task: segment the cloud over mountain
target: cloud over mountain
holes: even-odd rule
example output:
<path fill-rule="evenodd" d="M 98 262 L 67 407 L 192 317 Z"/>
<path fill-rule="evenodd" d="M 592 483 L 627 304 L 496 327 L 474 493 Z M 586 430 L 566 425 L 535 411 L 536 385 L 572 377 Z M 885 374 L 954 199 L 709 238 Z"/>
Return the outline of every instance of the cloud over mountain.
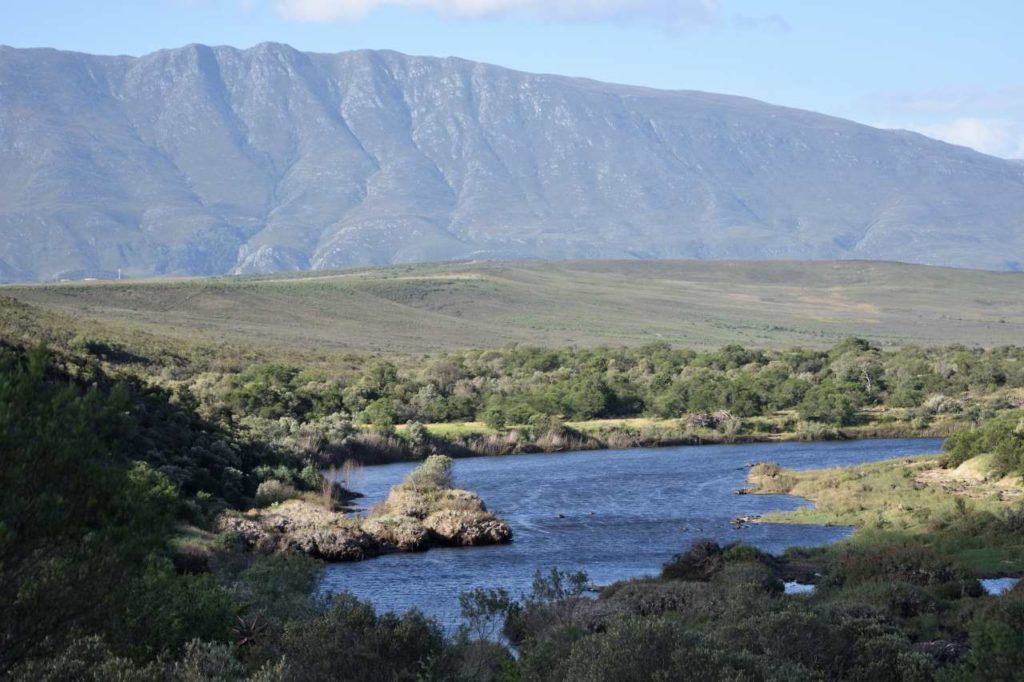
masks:
<path fill-rule="evenodd" d="M 566 21 L 583 20 L 587 21 L 631 17 L 640 17 L 671 22 L 694 21 L 706 21 L 716 15 L 719 0 L 276 0 L 278 8 L 286 17 L 309 21 L 331 21 L 360 19 L 376 9 L 390 6 L 429 10 L 443 16 L 475 18 L 511 14 L 523 14 L 539 18 Z"/>

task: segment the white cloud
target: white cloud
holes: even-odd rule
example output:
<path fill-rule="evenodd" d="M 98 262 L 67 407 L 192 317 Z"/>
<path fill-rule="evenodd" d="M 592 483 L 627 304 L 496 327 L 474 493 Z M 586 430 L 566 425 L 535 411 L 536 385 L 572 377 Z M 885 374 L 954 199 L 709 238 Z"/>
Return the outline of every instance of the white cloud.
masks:
<path fill-rule="evenodd" d="M 863 103 L 871 113 L 867 118 L 888 121 L 883 127 L 897 127 L 915 131 L 951 143 L 969 147 L 988 154 L 1008 158 L 1024 158 L 1024 86 L 991 89 L 975 88 L 957 88 L 920 92 L 901 92 L 877 93 L 866 98 Z"/>
<path fill-rule="evenodd" d="M 401 7 L 426 10 L 443 16 L 463 18 L 479 18 L 506 15 L 523 15 L 557 21 L 584 21 L 638 18 L 671 23 L 700 23 L 712 21 L 717 16 L 720 0 L 276 0 L 277 9 L 286 17 L 297 20 L 317 22 L 358 20 L 382 7 Z"/>
<path fill-rule="evenodd" d="M 915 126 L 909 128 L 921 133 L 951 143 L 969 147 L 987 154 L 1008 158 L 1024 158 L 1024 124 L 1004 119 L 989 119 L 965 117 L 946 122 Z"/>
<path fill-rule="evenodd" d="M 738 14 L 733 17 L 733 23 L 737 28 L 749 30 L 763 30 L 774 31 L 780 33 L 789 33 L 792 28 L 788 21 L 783 17 L 777 14 L 773 14 L 762 16 L 754 16 Z"/>

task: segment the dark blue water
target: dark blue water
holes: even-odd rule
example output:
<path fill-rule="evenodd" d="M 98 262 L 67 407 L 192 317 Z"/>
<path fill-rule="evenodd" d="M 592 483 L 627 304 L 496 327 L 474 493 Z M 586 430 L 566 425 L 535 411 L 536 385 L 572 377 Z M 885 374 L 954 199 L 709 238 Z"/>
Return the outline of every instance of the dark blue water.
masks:
<path fill-rule="evenodd" d="M 489 508 L 511 523 L 515 536 L 511 545 L 479 548 L 436 549 L 416 554 L 393 554 L 358 563 L 329 565 L 322 587 L 327 591 L 348 591 L 373 602 L 381 610 L 403 611 L 415 606 L 450 627 L 458 623 L 458 594 L 476 587 L 505 587 L 515 595 L 528 590 L 535 569 L 584 570 L 597 585 L 658 572 L 665 561 L 700 538 L 713 538 L 723 543 L 743 541 L 775 553 L 794 546 L 811 546 L 834 542 L 848 535 L 850 529 L 792 525 L 756 524 L 738 530 L 729 523 L 736 516 L 795 509 L 807 503 L 788 496 L 736 496 L 735 491 L 744 485 L 747 463 L 770 461 L 792 469 L 846 466 L 896 457 L 940 452 L 941 442 L 938 438 L 814 443 L 796 443 L 616 450 L 461 459 L 455 462 L 456 485 L 479 493 Z M 391 486 L 401 481 L 415 464 L 396 464 L 366 468 L 352 487 L 368 495 L 360 503 L 369 506 L 383 499 Z"/>

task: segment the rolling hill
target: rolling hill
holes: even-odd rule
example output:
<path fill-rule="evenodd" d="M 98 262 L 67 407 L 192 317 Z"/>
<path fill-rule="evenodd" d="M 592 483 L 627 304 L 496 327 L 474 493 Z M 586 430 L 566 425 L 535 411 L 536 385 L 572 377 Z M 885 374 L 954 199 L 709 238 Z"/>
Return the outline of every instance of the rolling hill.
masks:
<path fill-rule="evenodd" d="M 882 130 L 831 117 L 737 97 L 690 91 L 661 91 L 564 77 L 529 74 L 462 60 L 413 57 L 383 50 L 310 55 L 276 43 L 245 49 L 192 45 L 135 58 L 0 47 L 0 282 L 96 277 L 251 273 L 459 259 L 876 259 L 994 269 L 1018 269 L 1024 261 L 1024 166 L 906 132 Z"/>
<path fill-rule="evenodd" d="M 470 348 L 491 348 L 513 343 L 553 346 L 633 345 L 660 341 L 698 347 L 715 347 L 734 342 L 758 347 L 827 346 L 848 335 L 860 335 L 887 344 L 1019 344 L 1024 335 L 1024 273 L 1001 273 L 878 262 L 816 262 L 600 261 L 532 262 L 476 262 L 367 268 L 334 272 L 216 278 L 5 286 L 0 294 L 92 324 L 102 337 L 129 338 L 138 331 L 200 344 L 229 343 L 286 355 L 352 351 L 394 351 L 414 353 Z"/>

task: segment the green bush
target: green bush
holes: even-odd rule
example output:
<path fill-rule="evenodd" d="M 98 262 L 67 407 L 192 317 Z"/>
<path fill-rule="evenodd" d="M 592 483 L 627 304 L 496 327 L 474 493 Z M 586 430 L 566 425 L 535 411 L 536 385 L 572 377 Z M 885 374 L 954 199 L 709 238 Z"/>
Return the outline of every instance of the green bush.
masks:
<path fill-rule="evenodd" d="M 454 484 L 453 470 L 454 464 L 452 459 L 443 455 L 432 455 L 406 476 L 403 484 L 414 489 L 441 488 L 452 488 Z"/>
<path fill-rule="evenodd" d="M 389 682 L 395 681 L 445 678 L 450 662 L 445 655 L 445 639 L 438 624 L 414 610 L 400 616 L 390 613 L 377 615 L 372 606 L 346 594 L 335 595 L 332 602 L 323 614 L 308 621 L 290 622 L 285 629 L 282 648 L 287 664 L 286 679 L 298 682 L 373 681 Z"/>
<path fill-rule="evenodd" d="M 555 679 L 584 682 L 624 682 L 654 680 L 729 680 L 742 679 L 753 673 L 753 662 L 733 653 L 727 648 L 710 646 L 706 639 L 681 623 L 669 619 L 628 617 L 614 621 L 605 633 L 584 638 L 574 645 L 565 664 L 564 674 Z"/>
<path fill-rule="evenodd" d="M 857 411 L 865 402 L 865 397 L 859 387 L 849 384 L 836 384 L 829 379 L 808 390 L 798 407 L 798 411 L 802 419 L 831 424 L 838 426 L 845 426 L 855 423 L 857 416 Z"/>
<path fill-rule="evenodd" d="M 913 651 L 911 642 L 894 627 L 871 613 L 859 608 L 811 607 L 789 602 L 789 606 L 753 614 L 745 618 L 725 620 L 716 625 L 715 639 L 720 648 L 759 654 L 760 668 L 774 678 L 786 669 L 804 671 L 792 679 L 853 680 L 872 682 L 922 681 L 932 679 L 934 666 L 926 657 Z"/>
<path fill-rule="evenodd" d="M 724 550 L 718 543 L 712 540 L 701 540 L 693 544 L 688 551 L 674 556 L 663 565 L 661 574 L 662 578 L 669 580 L 707 581 L 725 566 Z"/>
<path fill-rule="evenodd" d="M 289 484 L 276 479 L 271 479 L 261 482 L 257 489 L 255 497 L 255 503 L 257 507 L 266 507 L 298 497 L 299 493 L 294 487 Z"/>
<path fill-rule="evenodd" d="M 967 460 L 982 454 L 994 454 L 992 464 L 997 472 L 1003 474 L 1024 474 L 1024 412 L 1017 411 L 985 421 L 981 426 L 954 434 L 947 439 L 944 444 L 946 466 L 955 467 Z"/>
<path fill-rule="evenodd" d="M 958 583 L 970 577 L 969 571 L 955 560 L 932 548 L 912 543 L 879 543 L 847 546 L 835 554 L 826 569 L 820 584 L 826 587 L 849 587 L 870 581 L 884 581 L 906 583 L 922 586 L 931 586 L 954 582 Z"/>
<path fill-rule="evenodd" d="M 971 650 L 963 664 L 953 675 L 954 679 L 971 680 L 1006 680 L 1019 679 L 1024 668 L 1024 647 L 1020 646 L 1024 638 L 1024 593 L 1016 590 L 1001 597 L 977 614 L 969 627 Z"/>

